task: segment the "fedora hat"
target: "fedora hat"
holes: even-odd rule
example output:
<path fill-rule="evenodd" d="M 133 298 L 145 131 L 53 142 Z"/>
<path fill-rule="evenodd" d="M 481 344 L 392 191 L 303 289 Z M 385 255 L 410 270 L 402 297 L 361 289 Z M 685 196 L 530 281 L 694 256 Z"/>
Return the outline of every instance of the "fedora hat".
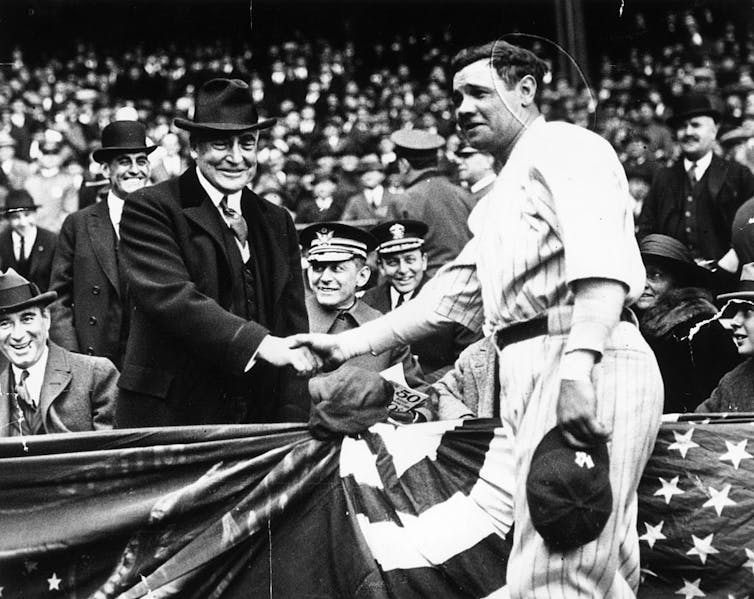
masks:
<path fill-rule="evenodd" d="M 35 204 L 33 199 L 29 192 L 24 189 L 13 189 L 8 192 L 2 214 L 7 215 L 15 212 L 28 211 L 35 211 L 40 205 Z"/>
<path fill-rule="evenodd" d="M 692 92 L 681 97 L 677 102 L 674 108 L 674 113 L 667 121 L 668 125 L 674 128 L 680 126 L 684 120 L 698 116 L 710 116 L 718 123 L 722 117 L 722 101 L 716 96 L 696 92 Z"/>
<path fill-rule="evenodd" d="M 174 122 L 177 127 L 193 132 L 237 133 L 265 129 L 275 125 L 276 119 L 270 119 L 259 121 L 257 110 L 252 98 L 249 86 L 243 80 L 235 79 L 216 78 L 204 83 L 198 91 L 195 104 L 194 119 L 190 120 L 177 117 Z"/>
<path fill-rule="evenodd" d="M 42 294 L 37 286 L 20 275 L 12 268 L 8 268 L 6 272 L 0 274 L 0 314 L 6 314 L 19 311 L 30 306 L 46 306 L 57 298 L 57 293 L 51 290 Z"/>
<path fill-rule="evenodd" d="M 147 146 L 146 139 L 146 128 L 140 123 L 129 120 L 118 120 L 112 122 L 105 127 L 102 133 L 102 147 L 94 151 L 92 156 L 95 161 L 101 163 L 107 162 L 117 156 L 127 153 L 134 153 L 143 152 L 148 154 L 155 150 L 157 146 Z"/>
<path fill-rule="evenodd" d="M 650 234 L 641 239 L 639 247 L 642 258 L 645 263 L 650 262 L 658 264 L 672 273 L 681 276 L 684 286 L 695 285 L 705 287 L 711 284 L 711 275 L 709 271 L 697 265 L 693 259 L 688 249 L 683 243 L 672 237 L 661 234 Z"/>

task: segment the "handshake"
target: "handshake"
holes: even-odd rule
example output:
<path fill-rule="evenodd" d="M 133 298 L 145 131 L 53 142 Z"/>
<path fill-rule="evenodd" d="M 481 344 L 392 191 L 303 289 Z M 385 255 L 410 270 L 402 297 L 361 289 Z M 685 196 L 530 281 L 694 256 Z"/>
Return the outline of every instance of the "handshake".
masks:
<path fill-rule="evenodd" d="M 276 366 L 292 366 L 299 376 L 311 376 L 323 371 L 329 371 L 335 369 L 352 356 L 346 356 L 335 335 L 320 333 L 295 334 L 286 338 L 269 335 L 263 339 L 257 350 L 257 358 Z"/>

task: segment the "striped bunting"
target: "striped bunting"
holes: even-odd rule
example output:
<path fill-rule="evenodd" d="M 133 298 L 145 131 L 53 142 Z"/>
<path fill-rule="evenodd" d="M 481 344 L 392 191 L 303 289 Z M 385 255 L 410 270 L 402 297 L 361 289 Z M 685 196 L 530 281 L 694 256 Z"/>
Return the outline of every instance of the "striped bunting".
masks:
<path fill-rule="evenodd" d="M 512 537 L 513 503 L 510 486 L 514 471 L 512 444 L 513 437 L 509 429 L 490 419 L 428 423 L 409 427 L 378 424 L 358 438 L 345 438 L 341 447 L 340 474 L 347 499 L 353 510 L 360 530 L 382 572 L 385 583 L 397 595 L 459 597 L 503 597 L 506 566 Z"/>

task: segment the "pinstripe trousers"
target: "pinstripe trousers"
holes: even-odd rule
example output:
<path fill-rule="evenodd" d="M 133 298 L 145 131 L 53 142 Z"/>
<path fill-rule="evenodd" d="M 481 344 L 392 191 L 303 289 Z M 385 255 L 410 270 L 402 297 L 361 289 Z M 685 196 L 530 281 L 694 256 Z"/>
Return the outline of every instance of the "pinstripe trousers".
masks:
<path fill-rule="evenodd" d="M 550 551 L 532 525 L 526 498 L 526 480 L 532 455 L 539 441 L 556 424 L 556 408 L 559 392 L 559 364 L 568 334 L 549 334 L 510 345 L 500 350 L 501 416 L 512 428 L 516 436 L 515 451 L 516 476 L 514 496 L 515 508 L 513 547 L 507 570 L 508 591 L 512 599 L 554 599 L 597 598 L 620 599 L 634 597 L 639 585 L 639 543 L 636 528 L 638 484 L 653 447 L 660 424 L 663 401 L 663 385 L 654 355 L 633 324 L 621 321 L 612 332 L 601 361 L 594 368 L 592 376 L 598 401 L 598 417 L 612 428 L 612 438 L 609 444 L 610 474 L 613 496 L 612 515 L 600 536 L 593 542 L 565 553 Z"/>

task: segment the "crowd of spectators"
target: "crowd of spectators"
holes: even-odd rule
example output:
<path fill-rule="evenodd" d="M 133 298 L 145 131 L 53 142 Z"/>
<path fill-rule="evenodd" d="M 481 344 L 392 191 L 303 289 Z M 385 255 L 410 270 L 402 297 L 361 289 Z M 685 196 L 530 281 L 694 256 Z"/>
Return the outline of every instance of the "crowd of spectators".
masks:
<path fill-rule="evenodd" d="M 361 49 L 352 38 L 342 43 L 300 37 L 268 48 L 266 56 L 253 55 L 251 47 L 220 43 L 150 47 L 140 42 L 123 52 L 80 41 L 70 55 L 27 57 L 23 49 L 15 48 L 8 64 L 0 68 L 0 130 L 11 138 L 0 150 L 2 186 L 15 188 L 39 171 L 59 170 L 65 175 L 55 188 L 84 187 L 97 179 L 97 165 L 89 159 L 104 126 L 118 115 L 130 114 L 147 125 L 150 139 L 163 147 L 152 155 L 156 163 L 169 155 L 167 176 L 184 168 L 189 154 L 187 139 L 171 125 L 176 116 L 190 116 L 197 84 L 214 76 L 236 77 L 249 82 L 256 102 L 267 115 L 279 117 L 278 123 L 262 141 L 255 190 L 296 214 L 316 197 L 318 188 L 335 196 L 335 209 L 326 214 L 330 220 L 360 188 L 359 161 L 378 159 L 385 168 L 386 188 L 400 192 L 402 183 L 395 167 L 390 133 L 402 128 L 418 128 L 438 133 L 446 139 L 442 168 L 453 177 L 457 177 L 457 152 L 462 143 L 455 131 L 447 64 L 455 46 L 448 30 L 439 34 L 397 36 Z M 754 168 L 754 151 L 748 141 L 754 114 L 754 32 L 743 32 L 710 9 L 668 12 L 665 21 L 650 27 L 642 13 L 633 13 L 624 49 L 598 57 L 596 68 L 585 72 L 594 85 L 573 84 L 557 70 L 558 55 L 553 46 L 537 39 L 532 47 L 554 67 L 542 93 L 542 109 L 548 119 L 567 120 L 596 130 L 613 144 L 626 166 L 638 211 L 656 167 L 674 158 L 673 136 L 664 122 L 678 96 L 691 87 L 721 93 L 725 107 L 720 142 L 740 161 Z M 19 180 L 18 170 L 9 166 L 12 159 L 29 163 Z M 297 221 L 316 220 L 317 210 L 305 209 Z"/>

